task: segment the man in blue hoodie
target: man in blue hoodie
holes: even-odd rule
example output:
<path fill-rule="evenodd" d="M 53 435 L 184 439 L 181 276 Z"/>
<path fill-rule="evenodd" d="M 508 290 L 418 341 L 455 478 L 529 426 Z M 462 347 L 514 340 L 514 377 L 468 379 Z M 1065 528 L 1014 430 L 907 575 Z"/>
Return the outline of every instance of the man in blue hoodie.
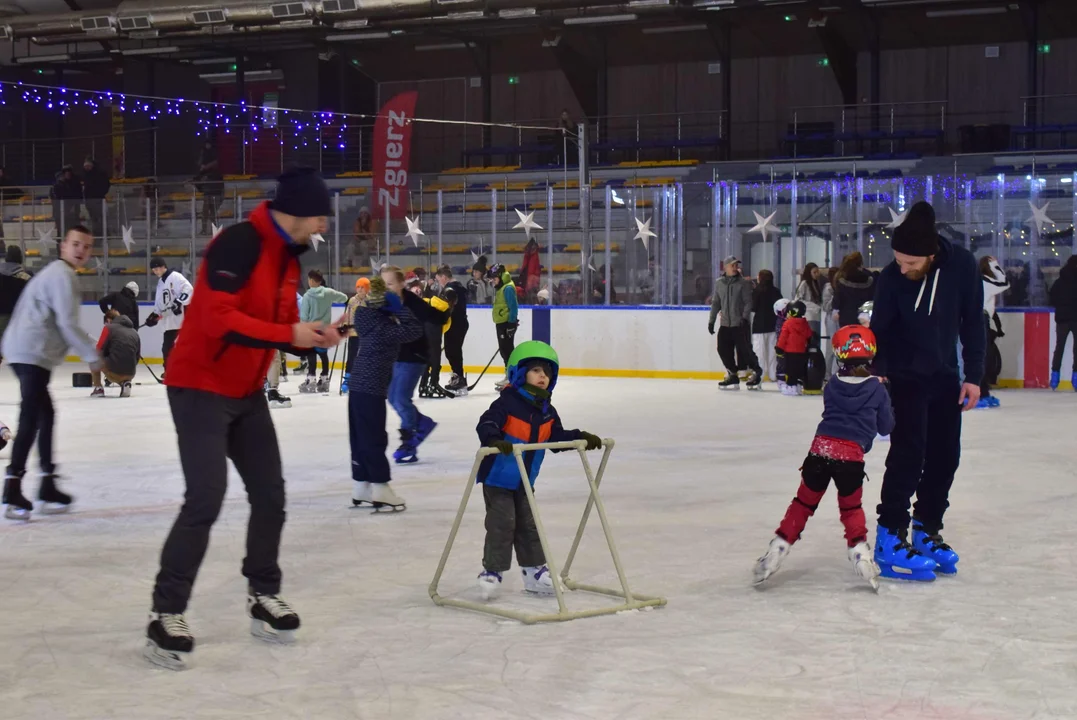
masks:
<path fill-rule="evenodd" d="M 942 522 L 960 455 L 961 413 L 977 406 L 984 369 L 986 338 L 982 319 L 983 287 L 974 255 L 940 237 L 935 229 L 935 213 L 930 204 L 921 201 L 912 207 L 905 221 L 895 229 L 892 244 L 896 259 L 880 274 L 871 323 L 878 342 L 876 373 L 889 378 L 896 423 L 893 431 L 881 493 L 875 558 L 886 578 L 934 580 L 934 573 L 918 574 L 925 556 L 937 564 L 936 572 L 955 574 L 958 555 L 941 539 Z M 959 375 L 957 357 L 958 338 L 963 346 L 964 378 Z M 908 544 L 909 510 L 913 494 L 913 544 Z"/>

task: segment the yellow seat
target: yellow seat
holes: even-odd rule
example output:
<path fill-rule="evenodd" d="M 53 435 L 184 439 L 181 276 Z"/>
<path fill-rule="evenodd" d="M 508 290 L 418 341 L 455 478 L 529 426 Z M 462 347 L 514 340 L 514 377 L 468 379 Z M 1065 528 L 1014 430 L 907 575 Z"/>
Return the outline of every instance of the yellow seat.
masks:
<path fill-rule="evenodd" d="M 345 172 L 336 174 L 336 178 L 363 178 L 372 177 L 372 171 L 349 171 Z"/>
<path fill-rule="evenodd" d="M 33 215 L 27 214 L 29 215 L 22 215 L 20 219 L 25 222 L 48 222 L 52 221 L 52 216 L 48 214 L 41 214 Z"/>
<path fill-rule="evenodd" d="M 355 196 L 362 195 L 366 194 L 366 189 L 358 187 L 350 187 L 345 189 L 341 193 L 341 195 L 348 196 Z"/>
<path fill-rule="evenodd" d="M 257 176 L 253 174 L 227 174 L 223 176 L 225 181 L 242 181 L 255 179 Z"/>

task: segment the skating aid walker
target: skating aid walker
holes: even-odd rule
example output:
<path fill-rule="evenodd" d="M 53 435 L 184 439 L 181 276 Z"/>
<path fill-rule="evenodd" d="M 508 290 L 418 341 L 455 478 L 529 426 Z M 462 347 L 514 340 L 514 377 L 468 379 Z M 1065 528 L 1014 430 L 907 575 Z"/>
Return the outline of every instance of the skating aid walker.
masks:
<path fill-rule="evenodd" d="M 532 511 L 541 546 L 547 562 L 558 607 L 557 613 L 528 613 L 485 603 L 441 596 L 438 592 L 438 586 L 477 479 L 480 466 L 484 458 L 499 452 L 496 448 L 483 447 L 476 454 L 474 464 L 435 575 L 429 586 L 429 594 L 435 604 L 465 609 L 511 619 L 527 624 L 570 620 L 662 606 L 667 602 L 665 598 L 641 595 L 631 592 L 614 539 L 604 505 L 598 491 L 615 441 L 606 438 L 603 442 L 604 451 L 597 473 L 593 474 L 586 453 L 586 441 L 552 443 L 514 444 L 513 449 L 526 497 Z M 577 451 L 581 460 L 590 492 L 582 517 L 563 568 L 559 573 L 550 548 L 523 458 L 523 453 L 536 450 L 571 450 Z M 620 590 L 579 583 L 569 578 L 569 572 L 583 536 L 592 508 L 597 512 L 620 584 Z M 568 611 L 564 599 L 564 589 L 588 592 L 621 599 L 620 604 L 586 610 Z"/>

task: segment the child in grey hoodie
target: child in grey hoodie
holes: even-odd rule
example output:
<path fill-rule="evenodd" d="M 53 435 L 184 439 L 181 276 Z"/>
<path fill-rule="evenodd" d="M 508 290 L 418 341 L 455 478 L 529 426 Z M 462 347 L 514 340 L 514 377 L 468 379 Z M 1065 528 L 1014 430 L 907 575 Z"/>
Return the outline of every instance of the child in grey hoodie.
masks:
<path fill-rule="evenodd" d="M 319 270 L 313 269 L 308 272 L 309 288 L 300 301 L 300 322 L 320 322 L 326 325 L 331 324 L 332 307 L 334 303 L 347 303 L 348 295 L 325 286 L 323 276 Z M 312 349 L 307 356 L 307 380 L 299 387 L 300 393 L 329 392 L 329 359 L 327 351 Z M 315 383 L 315 367 L 319 356 L 321 360 L 321 378 Z"/>
<path fill-rule="evenodd" d="M 28 520 L 34 506 L 22 494 L 21 483 L 30 449 L 37 436 L 41 475 L 39 495 L 45 513 L 65 512 L 73 499 L 56 487 L 56 468 L 52 456 L 54 411 L 48 387 L 53 369 L 64 362 L 69 346 L 96 372 L 101 366 L 95 343 L 78 324 L 79 310 L 76 269 L 84 266 L 91 257 L 93 238 L 88 228 L 76 225 L 68 230 L 60 245 L 60 259 L 52 262 L 30 281 L 20 296 L 0 345 L 0 351 L 19 379 L 21 392 L 19 424 L 4 482 L 3 501 L 6 506 L 5 518 Z"/>

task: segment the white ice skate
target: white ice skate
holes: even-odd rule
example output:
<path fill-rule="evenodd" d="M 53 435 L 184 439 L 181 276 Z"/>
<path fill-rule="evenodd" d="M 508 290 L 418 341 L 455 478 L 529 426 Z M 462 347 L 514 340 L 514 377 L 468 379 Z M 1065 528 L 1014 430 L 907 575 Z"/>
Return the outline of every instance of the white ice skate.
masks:
<path fill-rule="evenodd" d="M 146 633 L 146 641 L 143 651 L 143 656 L 152 663 L 171 670 L 183 670 L 189 667 L 188 662 L 194 647 L 194 640 L 183 614 L 151 613 Z"/>
<path fill-rule="evenodd" d="M 122 398 L 130 398 L 132 390 L 132 386 L 131 382 L 124 382 L 121 387 L 120 396 Z"/>
<path fill-rule="evenodd" d="M 510 385 L 510 380 L 507 374 L 505 377 L 495 383 L 495 389 L 500 392 Z"/>
<path fill-rule="evenodd" d="M 764 582 L 779 569 L 784 557 L 789 553 L 791 546 L 788 542 L 777 536 L 771 541 L 766 553 L 758 559 L 754 569 L 754 584 L 759 585 Z"/>
<path fill-rule="evenodd" d="M 535 567 L 522 567 L 521 569 L 524 581 L 524 590 L 528 593 L 542 595 L 551 595 L 555 594 L 553 580 L 546 565 L 542 565 Z"/>
<path fill-rule="evenodd" d="M 295 632 L 300 626 L 300 619 L 296 612 L 281 598 L 277 595 L 250 592 L 248 596 L 248 612 L 251 619 L 251 634 L 261 639 L 282 644 L 292 644 L 295 640 Z"/>
<path fill-rule="evenodd" d="M 330 381 L 328 375 L 321 375 L 316 385 L 316 391 L 319 393 L 328 393 L 330 388 Z"/>
<path fill-rule="evenodd" d="M 781 394 L 784 396 L 789 396 L 794 397 L 803 395 L 803 391 L 801 385 L 784 385 L 781 390 Z"/>
<path fill-rule="evenodd" d="M 478 575 L 478 585 L 481 593 L 484 600 L 491 600 L 496 598 L 500 592 L 502 581 L 502 575 L 496 572 L 485 570 Z"/>
<path fill-rule="evenodd" d="M 365 503 L 372 505 L 373 501 L 371 483 L 364 481 L 353 481 L 353 495 L 352 497 L 353 507 L 358 507 Z"/>
<path fill-rule="evenodd" d="M 375 512 L 398 512 L 406 509 L 406 505 L 403 499 L 396 495 L 388 483 L 371 483 L 372 502 L 374 506 Z"/>
<path fill-rule="evenodd" d="M 317 392 L 317 383 L 314 376 L 308 376 L 299 387 L 299 392 L 302 394 L 311 394 Z"/>
<path fill-rule="evenodd" d="M 867 581 L 877 593 L 879 589 L 879 583 L 880 569 L 874 560 L 872 548 L 865 540 L 848 549 L 848 557 L 857 576 Z"/>

